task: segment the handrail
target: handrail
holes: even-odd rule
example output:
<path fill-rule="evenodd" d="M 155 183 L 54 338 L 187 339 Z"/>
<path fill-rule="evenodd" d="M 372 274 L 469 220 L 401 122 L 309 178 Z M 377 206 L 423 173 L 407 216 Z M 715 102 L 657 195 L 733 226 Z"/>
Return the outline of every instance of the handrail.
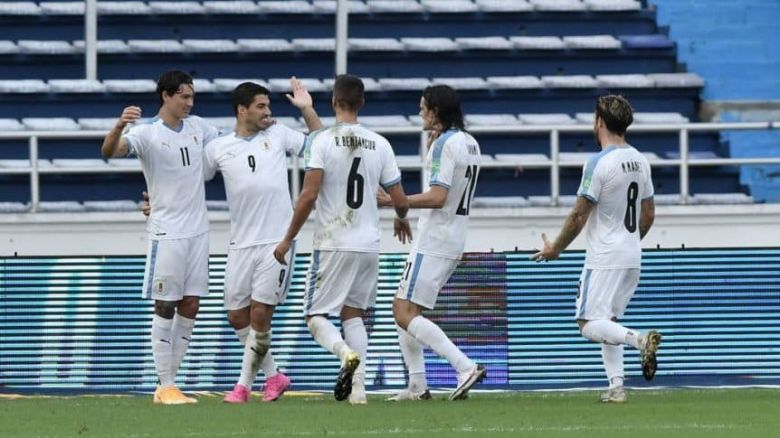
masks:
<path fill-rule="evenodd" d="M 691 159 L 689 152 L 689 137 L 692 132 L 712 132 L 736 130 L 765 130 L 780 129 L 780 121 L 773 122 L 719 123 L 657 124 L 636 125 L 629 128 L 629 132 L 655 132 L 678 133 L 679 159 L 668 159 L 650 160 L 652 167 L 679 166 L 680 182 L 680 196 L 682 204 L 689 201 L 689 167 L 741 165 L 780 164 L 780 157 L 732 158 L 713 158 Z M 119 173 L 140 172 L 140 167 L 115 167 L 107 168 L 71 167 L 67 168 L 55 167 L 39 167 L 38 148 L 40 139 L 101 139 L 106 135 L 104 131 L 90 130 L 88 131 L 20 131 L 0 132 L 0 140 L 9 140 L 20 139 L 28 141 L 31 166 L 26 168 L 0 168 L 0 174 L 30 174 L 30 188 L 31 212 L 37 212 L 40 200 L 40 174 L 96 173 Z M 592 125 L 542 125 L 490 126 L 484 125 L 469 127 L 469 132 L 476 134 L 548 134 L 550 143 L 550 155 L 548 160 L 525 163 L 509 161 L 498 161 L 483 163 L 482 168 L 514 168 L 519 166 L 530 169 L 550 169 L 551 204 L 556 207 L 560 194 L 560 168 L 582 167 L 582 161 L 560 161 L 560 133 L 585 133 L 592 132 Z M 420 143 L 420 157 L 425 156 L 427 136 L 419 127 L 377 127 L 372 129 L 383 135 L 418 135 Z M 294 158 L 288 168 L 292 171 L 291 180 L 291 188 L 295 198 L 300 187 L 300 164 L 298 159 Z M 422 186 L 426 186 L 421 165 L 412 169 L 420 171 Z M 99 148 L 96 143 L 95 152 L 97 157 Z"/>

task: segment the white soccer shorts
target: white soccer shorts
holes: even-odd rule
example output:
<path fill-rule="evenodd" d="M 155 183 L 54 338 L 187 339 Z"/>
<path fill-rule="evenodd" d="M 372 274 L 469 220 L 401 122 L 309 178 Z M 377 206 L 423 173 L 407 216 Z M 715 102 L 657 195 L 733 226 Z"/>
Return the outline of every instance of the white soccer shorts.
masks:
<path fill-rule="evenodd" d="M 142 294 L 143 298 L 150 298 L 163 301 L 179 301 L 185 296 L 208 296 L 208 268 L 209 246 L 208 232 L 197 236 L 179 239 L 149 240 L 144 277 Z"/>
<path fill-rule="evenodd" d="M 294 269 L 295 243 L 293 243 L 285 258 L 287 265 L 282 265 L 275 259 L 273 252 L 278 243 L 258 245 L 242 248 L 229 250 L 225 273 L 224 303 L 226 310 L 238 310 L 250 306 L 252 300 L 269 305 L 275 306 L 284 302 L 289 289 L 291 274 Z"/>
<path fill-rule="evenodd" d="M 312 254 L 307 279 L 304 297 L 304 312 L 305 316 L 314 315 L 337 315 L 344 306 L 362 309 L 364 310 L 374 305 L 376 299 L 378 276 L 378 253 L 334 251 L 325 251 L 315 250 Z"/>
<path fill-rule="evenodd" d="M 397 298 L 407 300 L 428 309 L 434 309 L 440 291 L 457 267 L 459 260 L 418 253 L 414 251 L 408 255 L 396 295 Z"/>
<path fill-rule="evenodd" d="M 615 318 L 621 319 L 629 302 L 633 296 L 639 281 L 640 269 L 584 269 L 580 278 L 576 303 L 576 319 L 591 320 L 611 319 Z"/>

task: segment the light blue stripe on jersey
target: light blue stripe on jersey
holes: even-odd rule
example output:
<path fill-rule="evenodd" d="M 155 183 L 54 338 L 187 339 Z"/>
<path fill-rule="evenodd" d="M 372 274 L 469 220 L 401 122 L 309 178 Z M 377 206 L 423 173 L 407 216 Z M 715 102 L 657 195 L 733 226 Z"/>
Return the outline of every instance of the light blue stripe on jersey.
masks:
<path fill-rule="evenodd" d="M 314 292 L 315 292 L 320 262 L 320 250 L 313 250 L 311 258 L 311 265 L 310 263 L 308 282 L 306 294 L 306 312 L 307 316 L 310 309 L 311 309 Z"/>
<path fill-rule="evenodd" d="M 387 190 L 400 182 L 401 182 L 401 177 L 399 177 L 385 184 L 381 184 L 384 189 Z"/>
<path fill-rule="evenodd" d="M 406 299 L 410 301 L 413 295 L 414 288 L 416 284 L 421 265 L 422 264 L 423 254 L 417 253 L 414 263 L 414 268 L 410 282 L 408 287 Z"/>
<path fill-rule="evenodd" d="M 589 159 L 585 168 L 582 179 L 583 183 L 588 181 L 588 187 L 590 183 L 589 181 L 592 177 L 598 162 L 605 156 L 611 152 L 617 150 L 619 147 L 612 145 L 604 149 L 600 152 Z M 585 187 L 581 184 L 577 194 L 579 196 L 586 196 L 587 187 Z M 595 203 L 598 201 L 592 197 L 587 197 L 590 201 Z"/>
<path fill-rule="evenodd" d="M 451 129 L 446 132 L 434 142 L 432 156 L 432 173 L 429 184 L 434 185 L 440 185 L 448 187 L 450 186 L 438 182 L 437 180 L 440 168 L 440 161 L 444 146 L 451 136 L 461 131 L 455 129 Z"/>
<path fill-rule="evenodd" d="M 585 313 L 587 303 L 587 299 L 589 290 L 589 282 L 592 271 L 592 269 L 587 269 L 585 272 L 585 276 L 583 280 L 582 289 L 582 299 L 578 316 L 577 315 L 578 319 L 582 319 Z"/>
<path fill-rule="evenodd" d="M 300 154 L 304 157 L 304 170 L 309 170 L 310 150 L 312 144 L 316 136 L 321 133 L 331 128 L 321 128 L 321 129 L 311 132 L 305 137 L 304 142 L 304 146 Z"/>
<path fill-rule="evenodd" d="M 154 280 L 155 267 L 157 255 L 159 240 L 152 240 L 152 246 L 150 256 L 150 267 L 148 277 L 147 292 L 147 296 L 152 299 L 152 292 Z"/>

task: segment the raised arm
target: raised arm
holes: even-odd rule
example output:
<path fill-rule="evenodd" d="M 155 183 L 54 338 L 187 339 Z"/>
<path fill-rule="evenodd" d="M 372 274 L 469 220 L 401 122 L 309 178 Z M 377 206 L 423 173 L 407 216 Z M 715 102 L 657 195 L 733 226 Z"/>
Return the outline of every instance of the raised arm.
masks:
<path fill-rule="evenodd" d="M 286 96 L 292 105 L 300 110 L 309 132 L 312 132 L 321 129 L 323 126 L 316 112 L 313 107 L 313 100 L 310 94 L 303 84 L 295 77 L 293 75 L 290 80 L 292 91 L 292 95 L 286 93 Z"/>
<path fill-rule="evenodd" d="M 559 256 L 579 234 L 587 222 L 594 204 L 583 196 L 579 196 L 572 210 L 566 219 L 558 236 L 551 244 L 548 240 L 546 234 L 542 233 L 542 237 L 544 246 L 542 250 L 534 254 L 531 258 L 536 261 L 556 260 Z"/>
<path fill-rule="evenodd" d="M 123 111 L 120 117 L 113 128 L 108 133 L 105 137 L 101 149 L 101 153 L 104 159 L 115 157 L 122 157 L 127 155 L 128 151 L 128 144 L 126 140 L 121 137 L 123 131 L 127 124 L 131 123 L 137 120 L 141 117 L 141 109 L 136 106 L 128 106 Z"/>

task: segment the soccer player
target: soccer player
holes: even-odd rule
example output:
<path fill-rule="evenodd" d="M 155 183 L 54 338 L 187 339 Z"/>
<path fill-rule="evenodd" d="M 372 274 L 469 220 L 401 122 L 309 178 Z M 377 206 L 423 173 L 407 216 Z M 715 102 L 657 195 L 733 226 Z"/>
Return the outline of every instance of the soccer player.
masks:
<path fill-rule="evenodd" d="M 468 228 L 468 217 L 480 166 L 480 148 L 476 140 L 464 130 L 463 114 L 459 97 L 450 86 L 437 85 L 425 88 L 420 101 L 420 113 L 424 129 L 432 131 L 424 168 L 428 186 L 425 192 L 408 197 L 410 208 L 424 209 L 420 215 L 416 233 L 417 237 L 409 254 L 393 304 L 393 312 L 397 326 L 402 354 L 409 373 L 409 387 L 389 399 L 394 401 L 431 399 L 425 376 L 423 345 L 427 345 L 448 361 L 457 371 L 458 386 L 449 396 L 450 400 L 465 399 L 471 387 L 486 377 L 486 369 L 466 356 L 437 325 L 422 315 L 423 309 L 433 309 L 440 291 L 455 269 L 464 250 Z M 380 193 L 378 201 L 383 205 L 387 205 L 387 197 Z"/>
<path fill-rule="evenodd" d="M 233 390 L 224 397 L 224 401 L 230 403 L 244 403 L 249 400 L 251 388 L 259 369 L 263 369 L 266 379 L 263 401 L 273 401 L 279 398 L 290 385 L 290 378 L 277 371 L 273 355 L 269 350 L 271 335 L 271 321 L 275 306 L 282 303 L 287 295 L 292 268 L 281 264 L 274 258 L 273 251 L 284 235 L 292 215 L 292 209 L 287 171 L 287 153 L 301 155 L 304 149 L 305 137 L 303 133 L 272 122 L 268 89 L 255 83 L 245 82 L 236 87 L 232 94 L 232 104 L 236 117 L 235 130 L 208 143 L 205 149 L 204 162 L 205 179 L 210 180 L 219 169 L 224 179 L 230 217 L 231 233 L 225 276 L 225 290 L 224 301 L 229 321 L 245 347 L 240 378 Z M 321 128 L 321 123 L 312 105 L 312 99 L 307 90 L 296 78 L 291 78 L 293 95 L 286 95 L 291 103 L 299 109 L 310 131 Z M 285 263 L 294 262 L 294 244 L 284 256 Z"/>
<path fill-rule="evenodd" d="M 208 294 L 208 227 L 203 180 L 203 146 L 217 135 L 217 130 L 196 116 L 191 116 L 195 92 L 192 79 L 186 72 L 169 70 L 158 78 L 156 93 L 160 101 L 160 107 L 157 117 L 125 129 L 141 117 L 141 109 L 136 106 L 126 106 L 115 126 L 105 137 L 101 150 L 103 158 L 135 155 L 139 158 L 151 200 L 152 213 L 148 221 L 149 244 L 143 286 L 143 296 L 156 300 L 151 332 L 152 350 L 159 383 L 154 395 L 154 403 L 171 404 L 196 403 L 196 399 L 185 396 L 175 385 L 176 374 L 188 348 L 199 306 L 199 297 Z"/>
<path fill-rule="evenodd" d="M 576 317 L 581 333 L 584 337 L 600 344 L 609 388 L 601 397 L 602 402 L 626 402 L 624 387 L 624 343 L 640 350 L 643 375 L 648 381 L 654 377 L 657 367 L 656 354 L 661 338 L 660 334 L 652 330 L 644 334 L 620 325 L 618 321 L 622 316 L 638 284 L 641 264 L 641 240 L 650 229 L 654 220 L 654 190 L 651 177 L 651 168 L 646 158 L 626 141 L 625 132 L 633 121 L 633 108 L 623 96 L 607 95 L 597 99 L 594 120 L 594 132 L 600 152 L 591 158 L 585 165 L 576 203 L 555 240 L 551 243 L 543 233 L 543 249 L 532 256 L 533 261 L 556 260 L 585 226 L 587 247 L 584 268 L 580 278 L 576 302 Z"/>
<path fill-rule="evenodd" d="M 314 235 L 313 250 L 304 300 L 304 312 L 307 324 L 315 340 L 326 349 L 340 358 L 342 365 L 334 390 L 336 401 L 348 398 L 351 404 L 366 404 L 365 367 L 368 338 L 362 318 L 364 311 L 374 303 L 376 297 L 380 235 L 378 210 L 375 195 L 380 185 L 389 193 L 396 212 L 394 231 L 402 242 L 412 238 L 406 215 L 408 208 L 393 150 L 386 139 L 358 124 L 358 112 L 364 103 L 364 86 L 360 79 L 351 75 L 338 75 L 333 88 L 332 103 L 337 122 L 336 126 L 313 133 L 308 137 L 305 158 L 306 171 L 302 189 L 287 233 L 273 253 L 282 265 L 294 239 L 316 205 L 316 229 Z M 345 338 L 326 317 L 337 311 L 340 315 Z"/>

